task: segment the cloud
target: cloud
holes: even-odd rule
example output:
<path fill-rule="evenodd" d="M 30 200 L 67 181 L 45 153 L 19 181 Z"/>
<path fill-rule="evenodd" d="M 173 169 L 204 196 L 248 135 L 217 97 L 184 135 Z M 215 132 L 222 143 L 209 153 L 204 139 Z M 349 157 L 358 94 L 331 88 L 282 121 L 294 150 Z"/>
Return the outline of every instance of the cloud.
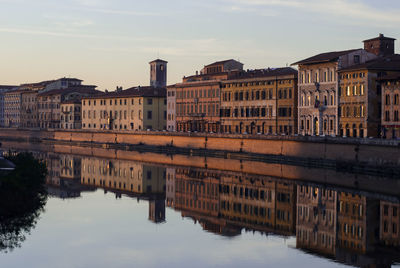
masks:
<path fill-rule="evenodd" d="M 278 7 L 296 9 L 306 12 L 343 17 L 346 17 L 353 20 L 360 20 L 373 23 L 379 22 L 381 27 L 383 22 L 388 26 L 396 26 L 400 21 L 400 16 L 398 16 L 400 9 L 395 9 L 391 8 L 390 10 L 379 9 L 368 5 L 364 2 L 360 1 L 338 0 L 325 1 L 317 0 L 307 0 L 303 1 L 295 0 L 222 0 L 226 3 L 230 3 L 238 8 L 255 7 Z"/>
<path fill-rule="evenodd" d="M 2 27 L 4 28 L 0 28 L 0 32 L 7 33 L 21 34 L 30 35 L 37 35 L 48 36 L 59 37 L 80 38 L 89 38 L 108 39 L 128 39 L 128 37 L 118 36 L 96 35 L 88 34 L 74 33 L 57 31 L 53 31 L 37 29 L 17 28 L 10 28 Z"/>
<path fill-rule="evenodd" d="M 123 15 L 142 16 L 160 16 L 163 14 L 152 12 L 133 11 L 129 10 L 120 10 L 101 8 L 80 8 L 80 10 L 85 11 L 98 13 L 109 14 Z"/>

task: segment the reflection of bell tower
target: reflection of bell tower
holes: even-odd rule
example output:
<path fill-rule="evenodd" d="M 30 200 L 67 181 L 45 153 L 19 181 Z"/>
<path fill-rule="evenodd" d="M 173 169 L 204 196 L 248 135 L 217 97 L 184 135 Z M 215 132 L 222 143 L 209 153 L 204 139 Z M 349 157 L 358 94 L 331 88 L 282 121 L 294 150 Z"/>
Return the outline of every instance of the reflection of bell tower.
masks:
<path fill-rule="evenodd" d="M 163 199 L 159 199 L 151 200 L 149 202 L 149 220 L 155 223 L 160 223 L 165 222 L 165 199 L 161 198 Z"/>
<path fill-rule="evenodd" d="M 150 66 L 150 86 L 159 88 L 160 87 L 166 87 L 167 83 L 167 63 L 169 62 L 159 59 L 149 62 Z"/>

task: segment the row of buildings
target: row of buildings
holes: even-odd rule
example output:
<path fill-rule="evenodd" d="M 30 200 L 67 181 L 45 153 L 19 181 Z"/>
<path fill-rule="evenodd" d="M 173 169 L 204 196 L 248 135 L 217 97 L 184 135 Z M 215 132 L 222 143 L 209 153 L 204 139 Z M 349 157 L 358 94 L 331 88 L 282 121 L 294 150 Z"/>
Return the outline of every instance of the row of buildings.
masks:
<path fill-rule="evenodd" d="M 46 161 L 48 172 L 47 183 L 51 194 L 64 198 L 80 197 L 80 191 L 93 191 L 100 188 L 106 192 L 115 193 L 116 197 L 126 196 L 149 201 L 148 219 L 155 223 L 166 222 L 166 207 L 179 212 L 184 217 L 188 218 L 201 225 L 204 230 L 222 236 L 233 237 L 241 235 L 244 231 L 256 231 L 266 235 L 278 235 L 284 237 L 296 237 L 296 248 L 320 256 L 359 267 L 390 267 L 394 260 L 398 261 L 397 251 L 400 244 L 400 205 L 388 195 L 375 195 L 343 188 L 327 187 L 320 184 L 312 184 L 263 175 L 256 175 L 217 170 L 178 166 L 164 167 L 127 160 L 97 158 L 92 156 L 82 156 L 40 152 L 35 156 Z"/>
<path fill-rule="evenodd" d="M 243 70 L 243 65 L 235 60 L 217 62 L 207 66 L 198 74 L 184 78 L 183 82 L 167 87 L 168 111 L 168 131 L 205 131 L 248 134 L 272 134 L 331 135 L 353 137 L 400 137 L 399 112 L 399 90 L 400 55 L 395 54 L 395 39 L 380 34 L 378 37 L 364 41 L 364 48 L 331 52 L 319 54 L 292 64 L 298 66 L 298 70 L 288 67 L 271 69 Z"/>
<path fill-rule="evenodd" d="M 54 129 L 76 129 L 117 131 L 163 130 L 185 132 L 209 132 L 247 134 L 325 135 L 355 137 L 382 137 L 393 138 L 400 137 L 399 102 L 400 86 L 400 55 L 395 54 L 395 39 L 380 34 L 378 37 L 364 41 L 364 48 L 323 53 L 292 63 L 299 68 L 286 67 L 244 70 L 243 64 L 235 60 L 220 61 L 207 65 L 194 75 L 183 77 L 182 82 L 167 86 L 167 62 L 159 59 L 150 62 L 150 86 L 140 86 L 124 89 L 119 87 L 114 91 L 98 92 L 95 86 L 84 86 L 79 79 L 62 78 L 58 80 L 18 86 L 0 86 L 0 126 L 11 127 Z"/>

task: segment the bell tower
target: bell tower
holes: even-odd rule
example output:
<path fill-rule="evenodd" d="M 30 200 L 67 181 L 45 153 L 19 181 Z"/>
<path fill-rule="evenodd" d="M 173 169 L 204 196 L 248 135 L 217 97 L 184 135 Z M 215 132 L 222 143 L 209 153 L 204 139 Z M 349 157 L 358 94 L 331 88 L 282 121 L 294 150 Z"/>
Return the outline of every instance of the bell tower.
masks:
<path fill-rule="evenodd" d="M 150 65 L 150 86 L 158 88 L 162 87 L 166 87 L 167 83 L 167 63 L 169 62 L 159 59 L 157 59 L 149 63 Z"/>
<path fill-rule="evenodd" d="M 369 52 L 374 54 L 380 57 L 384 56 L 393 55 L 395 52 L 395 41 L 396 39 L 388 37 L 386 37 L 382 34 L 379 34 L 379 36 L 375 38 L 363 41 L 364 43 L 364 49 Z"/>

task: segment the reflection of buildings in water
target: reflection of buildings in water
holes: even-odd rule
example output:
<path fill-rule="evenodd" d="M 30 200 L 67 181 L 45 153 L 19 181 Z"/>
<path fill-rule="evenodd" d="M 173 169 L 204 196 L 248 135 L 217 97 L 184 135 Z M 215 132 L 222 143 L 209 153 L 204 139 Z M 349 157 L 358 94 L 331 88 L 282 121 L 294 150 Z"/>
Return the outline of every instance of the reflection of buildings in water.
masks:
<path fill-rule="evenodd" d="M 386 201 L 380 201 L 380 225 L 379 236 L 382 243 L 387 246 L 393 246 L 400 247 L 400 226 L 399 228 L 400 222 L 400 204 Z"/>
<path fill-rule="evenodd" d="M 153 199 L 149 200 L 149 220 L 155 223 L 160 223 L 165 222 L 165 200 L 160 198 L 161 199 Z"/>
<path fill-rule="evenodd" d="M 297 185 L 297 215 L 296 238 L 296 247 L 313 251 L 326 255 L 334 256 L 336 247 L 337 209 L 337 192 L 332 190 L 328 190 L 324 188 L 304 185 Z"/>
<path fill-rule="evenodd" d="M 338 217 L 337 221 L 338 247 L 355 252 L 362 253 L 370 252 L 374 250 L 374 245 L 378 242 L 379 222 L 378 223 L 379 215 L 379 202 L 358 194 L 354 194 L 343 192 L 338 193 Z"/>
<path fill-rule="evenodd" d="M 175 168 L 166 168 L 166 203 L 168 207 L 174 207 L 175 199 Z"/>
<path fill-rule="evenodd" d="M 58 186 L 60 185 L 60 172 L 61 168 L 59 155 L 54 153 L 48 153 L 45 159 L 46 164 L 48 172 L 48 174 L 46 180 L 47 184 Z"/>
<path fill-rule="evenodd" d="M 128 195 L 143 198 L 149 200 L 149 219 L 155 223 L 160 223 L 165 221 L 165 202 L 166 180 L 166 172 L 165 168 L 161 167 L 145 165 L 131 161 L 117 160 L 110 160 L 91 157 L 83 157 L 81 164 L 81 184 L 102 188 L 116 193 L 116 197 L 120 197 L 124 193 Z"/>
<path fill-rule="evenodd" d="M 180 168 L 176 168 L 175 199 L 175 209 L 180 210 L 187 210 L 211 216 L 218 217 L 219 213 L 219 178 L 218 174 L 211 171 L 199 171 L 194 169 Z"/>
<path fill-rule="evenodd" d="M 35 151 L 31 152 L 36 159 L 40 160 L 45 162 L 47 169 L 48 174 L 46 180 L 47 191 L 49 195 L 64 199 L 67 198 L 73 198 L 80 197 L 82 191 L 93 191 L 93 188 L 89 187 L 82 186 L 80 183 L 80 157 L 72 156 L 68 155 L 45 152 L 39 152 Z"/>
<path fill-rule="evenodd" d="M 296 189 L 293 183 L 280 182 L 274 179 L 270 178 L 230 175 L 221 177 L 220 196 L 221 216 L 241 226 L 249 228 L 268 232 L 272 231 L 278 234 L 290 236 L 295 232 L 295 223 Z"/>
<path fill-rule="evenodd" d="M 81 175 L 81 157 L 70 155 L 62 154 L 64 155 L 60 155 L 60 163 L 61 167 L 60 172 L 60 177 L 68 179 L 79 179 L 80 181 Z"/>
<path fill-rule="evenodd" d="M 284 235 L 293 235 L 295 228 L 295 219 L 296 189 L 293 183 L 278 182 L 277 180 L 256 176 L 252 177 L 235 174 L 223 173 L 216 171 L 193 169 L 177 168 L 176 173 L 176 182 L 175 209 L 181 210 L 183 216 L 187 216 L 199 221 L 205 229 L 226 235 L 234 235 L 239 234 L 241 229 L 245 228 L 267 232 L 273 232 Z"/>
<path fill-rule="evenodd" d="M 111 160 L 88 157 L 82 157 L 82 172 L 81 183 L 87 185 L 91 185 L 107 189 L 111 189 L 129 192 L 139 194 L 165 194 L 165 168 L 145 165 L 131 161 L 115 160 Z"/>

